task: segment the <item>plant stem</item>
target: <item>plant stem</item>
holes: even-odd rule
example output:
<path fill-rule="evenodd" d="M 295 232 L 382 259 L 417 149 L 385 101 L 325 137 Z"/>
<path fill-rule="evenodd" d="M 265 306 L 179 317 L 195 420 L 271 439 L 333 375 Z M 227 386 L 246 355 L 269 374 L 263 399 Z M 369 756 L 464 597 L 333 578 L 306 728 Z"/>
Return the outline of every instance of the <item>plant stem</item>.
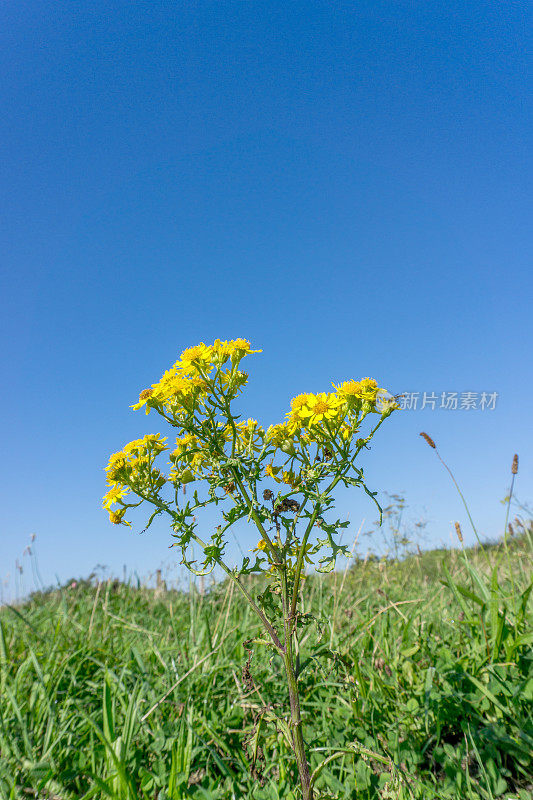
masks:
<path fill-rule="evenodd" d="M 291 606 L 291 617 L 295 617 L 302 571 L 304 564 L 305 548 L 315 522 L 318 516 L 319 510 L 319 504 L 317 503 L 303 536 L 297 559 Z M 341 478 L 338 474 L 333 480 L 326 490 L 327 495 L 334 488 Z"/>
<path fill-rule="evenodd" d="M 515 479 L 515 472 L 512 476 L 510 491 L 507 506 L 503 540 L 504 546 L 512 589 L 513 605 L 514 607 L 515 593 L 515 588 L 512 568 L 508 545 L 508 523 Z"/>
<path fill-rule="evenodd" d="M 294 668 L 293 657 L 292 638 L 293 634 L 292 623 L 288 618 L 285 619 L 286 641 L 285 652 L 283 656 L 289 692 L 293 746 L 297 762 L 299 776 L 302 789 L 303 800 L 312 800 L 313 796 L 310 773 L 304 744 L 300 706 L 297 682 Z"/>
<path fill-rule="evenodd" d="M 293 749 L 296 757 L 299 776 L 302 789 L 303 800 L 312 800 L 313 796 L 310 773 L 304 744 L 297 678 L 294 665 L 293 652 L 293 642 L 296 635 L 296 616 L 290 607 L 290 601 L 286 566 L 282 565 L 279 570 L 284 622 L 284 632 L 285 636 L 283 657 L 289 693 Z"/>
<path fill-rule="evenodd" d="M 480 548 L 483 553 L 488 564 L 490 565 L 490 561 L 480 539 L 469 509 L 463 494 L 451 470 L 441 457 L 436 446 L 435 449 L 436 454 L 439 459 L 448 472 L 458 492 L 466 511 L 473 530 Z"/>

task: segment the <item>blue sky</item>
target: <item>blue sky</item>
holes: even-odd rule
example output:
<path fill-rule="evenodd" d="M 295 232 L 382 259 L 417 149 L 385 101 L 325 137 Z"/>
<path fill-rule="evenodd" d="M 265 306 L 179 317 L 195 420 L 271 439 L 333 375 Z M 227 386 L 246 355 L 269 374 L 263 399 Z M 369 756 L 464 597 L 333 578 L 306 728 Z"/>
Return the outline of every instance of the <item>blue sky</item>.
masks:
<path fill-rule="evenodd" d="M 250 382 L 241 410 L 267 424 L 282 419 L 292 395 L 329 389 L 331 381 L 371 375 L 393 392 L 498 392 L 495 410 L 422 410 L 398 412 L 383 427 L 364 463 L 371 488 L 405 494 L 412 517 L 428 519 L 427 544 L 449 543 L 453 520 L 468 521 L 447 474 L 417 433 L 428 430 L 457 474 L 482 533 L 492 537 L 502 530 L 512 454 L 520 453 L 517 496 L 532 501 L 531 350 L 531 115 L 527 52 L 530 11 L 528 3 L 342 2 L 103 2 L 79 3 L 5 2 L 0 11 L 0 137 L 2 325 L 4 389 L 1 394 L 3 436 L 0 577 L 10 572 L 34 532 L 44 583 L 88 573 L 97 563 L 146 574 L 171 557 L 169 531 L 162 525 L 143 535 L 110 525 L 100 507 L 108 454 L 145 432 L 166 432 L 156 419 L 129 409 L 141 389 L 158 379 L 185 347 L 216 338 L 248 337 L 264 353 L 249 360 Z M 350 514 L 353 532 L 376 518 L 367 498 L 354 494 L 339 497 L 339 512 Z M 243 550 L 256 544 L 254 534 L 242 532 Z"/>

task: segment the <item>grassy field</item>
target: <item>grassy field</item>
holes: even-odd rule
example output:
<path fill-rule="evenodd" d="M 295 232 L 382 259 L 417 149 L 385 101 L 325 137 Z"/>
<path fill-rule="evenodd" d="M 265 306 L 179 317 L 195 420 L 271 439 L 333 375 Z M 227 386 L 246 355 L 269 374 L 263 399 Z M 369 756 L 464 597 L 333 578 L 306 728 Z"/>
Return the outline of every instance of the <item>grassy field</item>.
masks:
<path fill-rule="evenodd" d="M 0 798 L 101 798 L 132 799 L 239 798 L 296 800 L 297 773 L 280 723 L 267 723 L 269 717 L 284 718 L 287 708 L 281 662 L 266 649 L 256 645 L 251 661 L 244 642 L 260 633 L 258 625 L 228 582 L 218 585 L 206 594 L 136 588 L 112 579 L 102 583 L 78 582 L 76 586 L 34 595 L 28 603 L 0 610 Z M 398 561 L 358 561 L 345 573 L 306 578 L 299 667 L 306 740 L 314 770 L 337 748 L 346 752 L 324 764 L 316 783 L 319 798 L 481 798 L 533 799 L 533 626 L 528 601 L 532 585 L 533 551 L 531 529 L 510 540 L 507 554 L 500 545 L 468 551 L 430 551 Z M 250 586 L 255 594 L 265 587 L 255 580 Z M 321 629 L 312 616 L 328 620 Z"/>

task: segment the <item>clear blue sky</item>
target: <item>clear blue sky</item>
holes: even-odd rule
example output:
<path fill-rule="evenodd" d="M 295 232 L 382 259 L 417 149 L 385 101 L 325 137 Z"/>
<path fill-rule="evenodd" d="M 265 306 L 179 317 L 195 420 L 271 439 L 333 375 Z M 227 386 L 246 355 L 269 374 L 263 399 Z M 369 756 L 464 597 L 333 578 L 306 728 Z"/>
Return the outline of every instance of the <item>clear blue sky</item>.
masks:
<path fill-rule="evenodd" d="M 383 428 L 365 462 L 371 488 L 404 493 L 414 515 L 428 519 L 429 544 L 450 541 L 451 520 L 468 521 L 447 474 L 417 433 L 428 430 L 457 474 L 481 530 L 489 537 L 501 531 L 513 452 L 521 454 L 517 494 L 532 501 L 531 348 L 532 233 L 531 208 L 530 4 L 526 3 L 452 2 L 104 2 L 76 3 L 4 2 L 0 10 L 0 137 L 2 316 L 3 355 L 0 576 L 10 573 L 34 531 L 44 582 L 87 574 L 99 562 L 119 573 L 124 563 L 144 574 L 170 558 L 168 530 L 161 526 L 143 535 L 110 524 L 100 507 L 108 455 L 136 436 L 165 430 L 156 418 L 128 408 L 190 344 L 243 336 L 265 352 L 249 360 L 251 376 L 242 411 L 266 424 L 282 419 L 291 397 L 300 392 L 328 390 L 331 381 L 370 375 L 392 391 L 497 391 L 496 410 L 398 411 Z M 376 517 L 366 497 L 341 496 L 339 506 L 356 528 Z M 243 550 L 256 543 L 252 533 L 242 535 Z"/>

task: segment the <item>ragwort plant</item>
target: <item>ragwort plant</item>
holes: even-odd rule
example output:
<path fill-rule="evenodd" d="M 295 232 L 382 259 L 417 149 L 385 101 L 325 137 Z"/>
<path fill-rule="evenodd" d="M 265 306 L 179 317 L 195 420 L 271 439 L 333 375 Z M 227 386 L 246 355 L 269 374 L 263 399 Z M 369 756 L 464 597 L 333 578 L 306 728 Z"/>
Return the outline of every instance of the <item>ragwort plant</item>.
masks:
<path fill-rule="evenodd" d="M 248 340 L 238 339 L 188 348 L 158 382 L 143 391 L 133 409 L 154 410 L 179 433 L 172 450 L 160 434 L 150 434 L 128 444 L 112 456 L 106 469 L 109 488 L 103 501 L 113 523 L 131 525 L 125 518 L 129 509 L 145 503 L 154 507 L 146 527 L 161 513 L 169 516 L 175 544 L 181 548 L 183 562 L 195 575 L 206 575 L 218 565 L 238 587 L 262 624 L 267 638 L 252 641 L 270 647 L 283 661 L 290 705 L 290 722 L 269 714 L 294 751 L 304 800 L 313 798 L 313 782 L 304 742 L 298 685 L 298 633 L 307 620 L 299 609 L 305 565 L 317 555 L 319 572 L 332 571 L 337 557 L 348 552 L 335 537 L 348 522 L 324 520 L 334 504 L 333 492 L 338 484 L 362 488 L 378 506 L 375 496 L 365 485 L 363 471 L 355 462 L 386 418 L 399 406 L 373 379 L 351 380 L 334 386 L 335 392 L 299 395 L 293 399 L 285 422 L 264 429 L 256 420 L 239 421 L 231 406 L 248 381 L 248 374 L 240 369 L 241 359 L 260 350 L 252 350 Z M 239 567 L 230 568 L 224 559 L 228 530 L 243 518 L 256 525 L 260 536 L 253 560 L 246 556 Z M 207 541 L 198 534 L 197 510 L 215 503 L 231 505 L 222 512 L 222 522 Z M 267 589 L 255 599 L 241 578 L 252 573 L 266 573 L 269 578 Z M 188 554 L 194 543 L 201 548 L 203 559 L 200 564 Z M 170 470 L 164 471 L 158 460 L 164 451 L 168 451 Z M 182 489 L 191 482 L 194 488 L 192 500 L 185 498 Z M 363 435 L 363 424 L 368 416 L 371 430 Z M 263 488 L 266 479 L 275 490 Z M 320 535 L 312 537 L 316 526 Z"/>

